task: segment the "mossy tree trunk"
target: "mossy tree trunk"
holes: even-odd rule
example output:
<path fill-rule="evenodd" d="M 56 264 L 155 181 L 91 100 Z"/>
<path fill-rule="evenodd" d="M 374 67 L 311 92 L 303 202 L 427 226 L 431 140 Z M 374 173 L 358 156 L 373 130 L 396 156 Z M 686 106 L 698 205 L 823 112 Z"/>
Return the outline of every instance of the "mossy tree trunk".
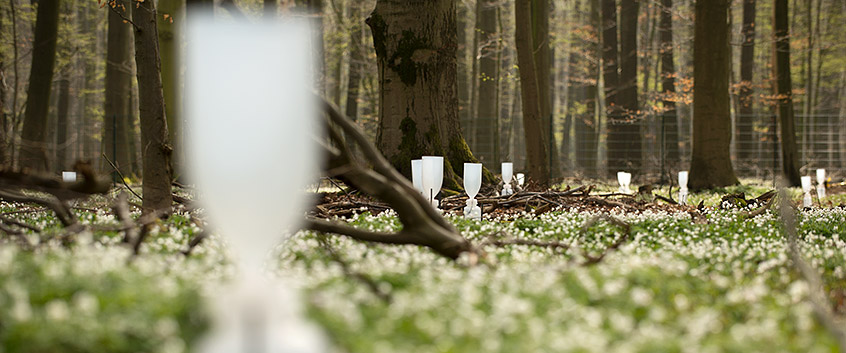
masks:
<path fill-rule="evenodd" d="M 459 127 L 456 66 L 456 9 L 454 0 L 436 0 L 421 2 L 410 2 L 403 0 L 379 0 L 366 22 L 371 28 L 376 52 L 380 86 L 379 101 L 379 130 L 377 136 L 377 146 L 395 168 L 408 178 L 411 174 L 410 160 L 426 155 L 440 155 L 445 157 L 443 188 L 453 190 L 462 190 L 461 176 L 464 162 L 477 162 L 467 145 Z M 493 176 L 486 171 L 485 182 L 493 182 Z"/>
<path fill-rule="evenodd" d="M 729 112 L 730 107 L 728 86 L 730 61 L 728 12 L 729 0 L 716 0 L 709 2 L 697 1 L 695 5 L 694 61 L 694 96 L 693 147 L 689 185 L 691 189 L 702 189 L 726 186 L 738 183 L 730 159 L 731 124 Z"/>

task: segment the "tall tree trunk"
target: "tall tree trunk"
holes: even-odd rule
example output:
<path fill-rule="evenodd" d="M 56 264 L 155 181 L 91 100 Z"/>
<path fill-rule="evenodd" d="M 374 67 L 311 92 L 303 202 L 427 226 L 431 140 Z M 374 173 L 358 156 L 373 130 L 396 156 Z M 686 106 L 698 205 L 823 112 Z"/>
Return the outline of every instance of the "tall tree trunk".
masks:
<path fill-rule="evenodd" d="M 547 168 L 550 174 L 542 185 L 547 185 L 549 178 L 560 175 L 557 150 L 554 135 L 554 125 L 552 95 L 552 52 L 550 48 L 549 21 L 550 12 L 548 0 L 531 0 L 531 28 L 532 44 L 535 66 L 535 76 L 537 81 L 539 112 L 541 121 L 540 134 L 547 146 L 546 158 Z"/>
<path fill-rule="evenodd" d="M 478 98 L 476 102 L 477 121 L 481 123 L 476 125 L 476 148 L 474 153 L 482 163 L 495 164 L 495 153 L 497 134 L 499 127 L 498 107 L 496 103 L 497 83 L 499 79 L 497 66 L 498 46 L 496 20 L 497 2 L 493 0 L 478 0 L 477 32 L 479 37 L 480 51 L 478 82 Z"/>
<path fill-rule="evenodd" d="M 56 170 L 65 170 L 70 166 L 67 159 L 69 147 L 68 141 L 69 117 L 69 105 L 70 83 L 70 79 L 64 76 L 59 82 L 58 95 L 56 133 L 57 137 L 56 142 L 56 161 L 55 166 Z"/>
<path fill-rule="evenodd" d="M 472 56 L 467 44 L 467 32 L 469 9 L 460 1 L 456 4 L 457 18 L 456 22 L 457 36 L 457 73 L 458 105 L 460 126 L 464 134 L 470 134 L 472 123 L 470 101 L 470 89 L 471 81 L 469 60 Z"/>
<path fill-rule="evenodd" d="M 467 146 L 459 128 L 456 70 L 456 9 L 454 0 L 435 0 L 423 2 L 409 2 L 402 0 L 378 0 L 375 8 L 365 23 L 370 26 L 377 58 L 380 87 L 379 105 L 380 109 L 379 130 L 377 136 L 377 145 L 393 166 L 406 176 L 411 176 L 410 161 L 423 155 L 442 155 L 445 159 L 443 187 L 457 191 L 462 188 L 459 176 L 463 169 L 463 163 L 477 161 Z M 493 181 L 492 175 L 486 171 L 485 183 Z"/>
<path fill-rule="evenodd" d="M 168 130 L 168 139 L 174 149 L 173 159 L 174 165 L 174 170 L 177 175 L 181 174 L 182 147 L 181 142 L 181 102 L 179 89 L 180 85 L 180 67 L 179 28 L 184 17 L 182 15 L 183 0 L 158 0 L 158 11 L 157 22 L 159 47 L 161 60 L 161 76 Z"/>
<path fill-rule="evenodd" d="M 533 42 L 531 26 L 532 14 L 532 5 L 528 1 L 515 3 L 515 37 L 519 69 L 523 116 L 523 126 L 526 139 L 526 150 L 528 173 L 528 177 L 539 184 L 543 188 L 547 187 L 549 183 L 548 146 L 543 126 L 544 120 L 541 114 L 541 91 L 539 87 L 538 72 L 533 50 L 538 47 Z"/>
<path fill-rule="evenodd" d="M 143 208 L 145 212 L 162 211 L 169 215 L 172 203 L 171 184 L 172 173 L 170 162 L 172 149 L 168 142 L 168 133 L 161 77 L 159 73 L 160 63 L 157 40 L 158 36 L 156 20 L 158 16 L 154 1 L 143 1 L 131 7 L 134 21 L 138 28 L 134 31 L 135 57 L 138 84 L 141 137 L 141 145 L 143 160 Z"/>
<path fill-rule="evenodd" d="M 22 133 L 19 162 L 21 167 L 39 171 L 48 171 L 47 115 L 49 106 L 51 86 L 56 55 L 56 49 L 59 9 L 60 0 L 40 0 L 38 5 L 32 54 L 32 63 L 30 73 L 29 88 L 27 94 L 26 109 Z"/>
<path fill-rule="evenodd" d="M 676 72 L 674 62 L 673 27 L 672 19 L 673 7 L 673 0 L 662 0 L 662 9 L 660 17 L 660 36 L 659 34 L 660 48 L 662 101 L 664 111 L 662 119 L 662 129 L 664 136 L 665 156 L 662 156 L 670 163 L 669 167 L 672 168 L 680 164 L 678 121 L 679 118 L 676 110 L 675 85 L 675 80 Z"/>
<path fill-rule="evenodd" d="M 740 85 L 738 97 L 738 103 L 739 107 L 736 122 L 736 151 L 738 163 L 744 167 L 754 158 L 754 147 L 753 128 L 757 120 L 754 115 L 754 100 L 753 91 L 755 34 L 756 20 L 756 0 L 743 0 L 743 16 L 740 67 Z"/>
<path fill-rule="evenodd" d="M 729 0 L 716 0 L 708 2 L 700 1 L 695 2 L 694 67 L 694 97 L 693 148 L 689 183 L 691 189 L 704 189 L 737 184 L 738 180 L 733 170 L 730 158 L 731 124 L 729 112 L 730 107 L 728 86 L 730 61 L 728 12 Z"/>
<path fill-rule="evenodd" d="M 129 18 L 129 12 L 123 9 L 131 7 L 129 1 L 117 0 L 114 9 L 108 13 L 108 31 L 105 78 L 105 94 L 102 144 L 103 152 L 109 160 L 113 162 L 122 175 L 127 176 L 132 173 L 132 162 L 133 158 L 130 154 L 131 135 L 130 129 L 132 118 L 129 105 L 132 76 L 131 54 L 132 44 L 130 36 L 131 25 L 123 22 L 123 18 L 114 11 L 122 13 Z M 104 160 L 101 165 L 103 171 L 112 172 L 112 167 Z M 118 177 L 116 172 L 113 178 Z"/>
<path fill-rule="evenodd" d="M 776 98 L 776 112 L 780 123 L 782 152 L 783 172 L 790 185 L 795 186 L 801 185 L 794 119 L 791 76 L 790 71 L 790 53 L 788 19 L 788 0 L 775 0 L 773 8 L 774 40 L 772 59 L 772 73 Z"/>
<path fill-rule="evenodd" d="M 618 51 L 617 9 L 615 0 L 601 0 L 601 21 L 603 74 L 607 126 L 610 128 L 612 120 L 617 120 L 621 113 L 618 103 L 618 94 L 620 86 L 619 81 L 618 64 L 619 66 Z M 612 175 L 619 170 L 617 165 L 608 163 L 608 173 Z M 606 139 L 606 144 L 609 150 L 613 147 L 610 139 Z"/>
<path fill-rule="evenodd" d="M 348 64 L 348 83 L 345 112 L 346 116 L 351 118 L 353 121 L 357 121 L 358 115 L 358 108 L 359 92 L 361 81 L 361 76 L 365 59 L 363 51 L 362 38 L 363 33 L 362 29 L 360 4 L 354 2 L 350 4 L 350 10 L 349 17 L 352 22 L 350 30 L 349 46 L 350 58 Z"/>
<path fill-rule="evenodd" d="M 622 0 L 620 18 L 620 68 L 618 92 L 616 99 L 619 108 L 609 121 L 608 130 L 608 171 L 612 174 L 621 170 L 639 171 L 642 160 L 640 140 L 640 122 L 637 93 L 637 22 L 639 3 L 635 0 Z"/>
<path fill-rule="evenodd" d="M 578 37 L 573 39 L 573 43 L 578 43 L 578 46 L 571 50 L 570 69 L 570 84 L 573 97 L 570 104 L 575 127 L 576 143 L 576 154 L 577 166 L 584 175 L 591 178 L 597 177 L 598 145 L 599 122 L 596 112 L 599 75 L 601 42 L 599 41 L 594 42 L 586 33 L 591 33 L 591 29 L 598 30 L 600 22 L 598 4 L 594 1 L 588 1 L 588 9 L 586 10 L 580 6 L 575 9 L 580 19 L 577 23 L 585 23 L 586 28 L 581 35 L 573 34 Z M 580 51 L 583 55 L 577 55 Z"/>

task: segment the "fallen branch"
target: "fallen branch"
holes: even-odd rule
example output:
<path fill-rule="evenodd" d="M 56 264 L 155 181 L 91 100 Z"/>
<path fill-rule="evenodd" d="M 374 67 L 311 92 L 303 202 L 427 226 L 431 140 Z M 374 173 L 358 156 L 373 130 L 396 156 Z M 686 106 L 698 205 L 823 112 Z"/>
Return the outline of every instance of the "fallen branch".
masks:
<path fill-rule="evenodd" d="M 837 321 L 823 289 L 823 282 L 821 277 L 817 271 L 809 264 L 804 259 L 799 249 L 795 215 L 793 207 L 790 203 L 788 194 L 783 186 L 780 191 L 780 215 L 785 226 L 784 229 L 786 234 L 788 249 L 788 254 L 794 267 L 806 283 L 809 289 L 809 294 L 808 298 L 812 306 L 814 314 L 818 320 L 829 332 L 833 336 L 839 347 L 840 352 L 846 352 L 846 330 L 842 324 Z"/>
<path fill-rule="evenodd" d="M 394 209 L 403 225 L 403 230 L 396 233 L 381 233 L 368 231 L 342 224 L 315 218 L 307 218 L 306 228 L 320 232 L 344 235 L 358 240 L 388 244 L 401 244 L 426 246 L 443 256 L 452 259 L 457 259 L 461 253 L 476 251 L 470 242 L 463 238 L 453 226 L 443 218 L 413 186 L 410 182 L 395 169 L 366 137 L 362 131 L 347 118 L 340 113 L 329 102 L 319 99 L 328 118 L 327 126 L 333 146 L 322 144 L 324 151 L 329 157 L 327 169 L 332 171 L 366 194 L 373 196 L 385 202 Z M 352 156 L 347 147 L 350 142 L 358 147 L 364 158 L 363 162 Z M 340 128 L 349 141 L 345 141 L 335 128 Z M 369 163 L 372 168 L 362 164 Z"/>

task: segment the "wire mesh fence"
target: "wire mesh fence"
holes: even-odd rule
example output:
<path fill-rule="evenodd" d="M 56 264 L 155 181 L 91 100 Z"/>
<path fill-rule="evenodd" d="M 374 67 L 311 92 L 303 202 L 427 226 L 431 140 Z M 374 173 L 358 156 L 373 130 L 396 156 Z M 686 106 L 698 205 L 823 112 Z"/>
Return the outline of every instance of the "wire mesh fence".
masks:
<path fill-rule="evenodd" d="M 644 180 L 664 180 L 679 171 L 688 169 L 692 146 L 692 125 L 689 116 L 668 114 L 643 116 L 639 119 L 619 124 L 593 121 L 593 117 L 572 116 L 558 126 L 554 133 L 556 154 L 555 176 L 569 176 L 595 178 L 613 178 L 618 170 L 625 170 Z M 730 154 L 735 173 L 742 178 L 770 179 L 781 174 L 782 156 L 779 125 L 775 115 L 733 116 Z M 839 115 L 821 115 L 803 116 L 797 115 L 795 121 L 797 146 L 802 174 L 808 174 L 818 168 L 825 168 L 829 175 L 836 178 L 846 178 L 846 122 Z M 490 118 L 478 118 L 464 132 L 474 155 L 496 172 L 499 162 L 514 161 L 516 169 L 526 169 L 525 139 L 530 137 L 523 136 L 522 126 Z"/>

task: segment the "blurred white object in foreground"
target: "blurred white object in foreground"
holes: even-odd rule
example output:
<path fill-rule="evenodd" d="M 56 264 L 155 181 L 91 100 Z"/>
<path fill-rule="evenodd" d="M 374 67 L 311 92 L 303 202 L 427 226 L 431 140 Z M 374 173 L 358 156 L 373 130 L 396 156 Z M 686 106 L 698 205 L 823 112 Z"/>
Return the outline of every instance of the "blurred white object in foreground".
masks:
<path fill-rule="evenodd" d="M 316 143 L 319 122 L 315 100 L 312 95 L 310 29 L 305 21 L 289 19 L 283 22 L 243 23 L 239 22 L 217 23 L 209 16 L 197 15 L 187 20 L 186 101 L 186 162 L 189 166 L 188 175 L 197 186 L 199 203 L 206 209 L 210 224 L 226 239 L 240 267 L 240 273 L 228 290 L 217 298 L 216 319 L 212 331 L 201 346 L 201 352 L 298 353 L 326 351 L 325 338 L 302 318 L 294 290 L 282 288 L 262 276 L 262 261 L 282 239 L 285 231 L 297 228 L 306 204 L 306 187 L 316 179 L 319 160 Z"/>

